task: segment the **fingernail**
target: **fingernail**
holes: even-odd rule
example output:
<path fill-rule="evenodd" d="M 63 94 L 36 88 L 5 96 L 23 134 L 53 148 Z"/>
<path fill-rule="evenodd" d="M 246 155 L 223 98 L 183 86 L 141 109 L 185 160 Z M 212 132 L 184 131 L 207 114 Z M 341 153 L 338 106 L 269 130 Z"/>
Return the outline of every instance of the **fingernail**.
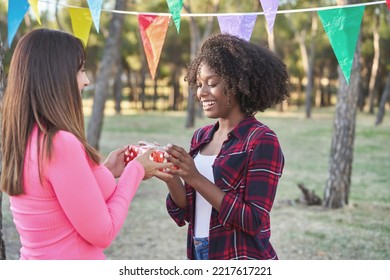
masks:
<path fill-rule="evenodd" d="M 171 148 L 169 147 L 172 147 L 172 144 L 168 143 L 167 146 L 167 147 Z"/>

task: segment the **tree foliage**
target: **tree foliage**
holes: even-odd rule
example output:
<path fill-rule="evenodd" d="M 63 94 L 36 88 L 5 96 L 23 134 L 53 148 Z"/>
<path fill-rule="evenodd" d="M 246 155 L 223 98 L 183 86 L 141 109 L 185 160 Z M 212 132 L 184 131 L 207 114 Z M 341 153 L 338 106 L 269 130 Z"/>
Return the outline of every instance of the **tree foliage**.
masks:
<path fill-rule="evenodd" d="M 155 81 L 150 80 L 136 15 L 124 15 L 123 27 L 120 33 L 121 44 L 118 51 L 119 59 L 115 61 L 120 72 L 116 79 L 120 78 L 123 85 L 116 89 L 122 96 L 121 100 L 128 100 L 134 110 L 187 110 L 188 117 L 185 126 L 194 127 L 196 107 L 183 79 L 186 66 L 193 57 L 201 43 L 209 34 L 220 32 L 216 17 L 182 17 L 180 34 L 176 30 L 175 25 L 171 21 L 164 44 Z M 277 14 L 274 29 L 275 52 L 283 59 L 289 69 L 291 84 L 291 97 L 288 101 L 289 106 L 301 106 L 308 103 L 312 106 L 333 106 L 340 101 L 340 88 L 344 87 L 338 78 L 338 63 L 320 21 L 315 35 L 311 31 L 313 19 L 317 17 L 316 13 L 302 12 L 303 13 Z M 357 58 L 361 66 L 354 68 L 359 81 L 356 90 L 359 94 L 359 107 L 361 111 L 378 111 L 377 126 L 381 123 L 385 115 L 386 105 L 389 101 L 389 90 L 390 52 L 387 51 L 390 45 L 390 15 L 386 4 L 366 6 L 360 33 L 361 51 Z M 92 84 L 97 85 L 99 68 L 103 62 L 104 50 L 111 32 L 110 27 L 112 14 L 102 10 L 99 33 L 92 27 L 87 47 L 87 58 L 86 65 Z M 254 12 L 263 11 L 259 1 L 211 0 L 201 1 L 189 0 L 184 2 L 182 13 L 205 13 Z M 42 26 L 72 32 L 69 14 L 66 7 L 57 6 L 55 16 L 52 9 L 41 11 Z M 29 30 L 40 27 L 30 12 L 29 12 L 20 26 L 11 46 L 3 45 L 4 57 L 2 66 L 5 74 L 4 83 L 14 47 L 21 36 Z M 125 10 L 141 12 L 170 13 L 165 0 L 151 1 L 129 0 Z M 335 5 L 342 2 L 334 0 L 309 1 L 297 0 L 292 1 L 280 0 L 279 10 L 297 9 Z M 258 16 L 252 35 L 251 41 L 263 45 L 268 45 L 265 16 Z M 0 28 L 2 39 L 6 43 L 7 25 L 7 5 L 0 1 Z M 375 54 L 373 41 L 374 31 L 378 31 L 380 56 L 377 68 L 372 68 Z M 87 7 L 86 1 L 70 0 L 69 5 Z M 306 47 L 308 56 L 312 58 L 311 64 L 306 63 L 302 53 L 302 46 Z M 104 1 L 104 9 L 114 9 L 116 0 Z M 110 82 L 105 94 L 107 98 L 113 98 L 113 86 Z M 373 85 L 374 101 L 369 107 L 370 85 Z M 115 79 L 115 69 L 104 78 L 108 81 Z M 96 92 L 90 91 L 85 97 L 93 97 Z M 375 81 L 370 83 L 371 74 L 376 74 Z M 308 74 L 312 75 L 312 83 L 308 83 Z M 308 65 L 312 68 L 309 72 Z"/>
<path fill-rule="evenodd" d="M 157 88 L 157 101 L 162 103 L 157 107 L 151 103 L 154 84 L 150 79 L 139 34 L 137 16 L 125 14 L 124 28 L 121 32 L 122 44 L 120 50 L 123 64 L 124 80 L 123 88 L 124 100 L 131 100 L 133 108 L 144 110 L 156 108 L 160 110 L 183 110 L 187 107 L 189 95 L 182 79 L 185 68 L 194 54 L 191 45 L 194 40 L 191 35 L 191 19 L 195 22 L 201 34 L 206 32 L 208 17 L 181 17 L 181 32 L 178 34 L 172 21 L 169 27 L 158 67 Z M 287 102 L 291 105 L 302 106 L 306 99 L 305 94 L 307 83 L 302 54 L 296 39 L 297 35 L 306 33 L 304 42 L 307 47 L 314 42 L 314 54 L 313 85 L 311 101 L 313 106 L 331 106 L 335 104 L 338 82 L 337 70 L 338 64 L 328 39 L 320 23 L 315 39 L 309 32 L 312 20 L 317 13 L 301 12 L 303 13 L 277 14 L 274 28 L 275 50 L 284 60 L 288 67 L 291 78 L 292 98 Z M 379 10 L 379 20 L 380 50 L 386 50 L 390 44 L 390 37 L 387 5 L 367 5 L 361 29 L 362 51 L 360 59 L 362 64 L 361 69 L 362 80 L 361 85 L 362 102 L 361 110 L 368 110 L 369 80 L 373 58 L 373 24 L 375 15 Z M 87 60 L 86 65 L 93 84 L 96 79 L 96 75 L 102 56 L 105 43 L 109 35 L 109 25 L 112 14 L 102 10 L 99 34 L 92 26 L 87 48 Z M 184 1 L 184 5 L 190 7 L 192 13 L 200 13 L 257 12 L 262 10 L 259 0 L 245 1 L 226 0 L 217 4 L 219 0 L 195 1 Z M 52 28 L 62 28 L 66 31 L 73 32 L 67 7 L 57 6 L 57 16 L 53 16 L 54 9 L 42 10 L 41 15 L 42 26 Z M 390 68 L 390 52 L 382 51 L 377 72 L 375 87 L 376 96 L 373 110 L 378 108 L 387 80 L 387 74 Z M 165 0 L 151 1 L 130 0 L 126 8 L 129 11 L 170 13 Z M 20 26 L 10 49 L 5 45 L 4 67 L 6 73 L 13 49 L 20 36 L 30 29 L 40 27 L 30 12 Z M 297 9 L 335 5 L 336 0 L 321 0 L 314 3 L 302 0 L 290 1 L 281 0 L 279 10 Z M 267 45 L 266 21 L 264 16 L 258 16 L 251 40 L 256 43 Z M 7 16 L 5 3 L 1 2 L 0 26 L 5 42 L 7 31 Z M 212 17 L 211 33 L 219 32 L 218 20 Z M 67 4 L 82 7 L 87 7 L 86 1 L 72 0 Z M 115 8 L 115 0 L 105 1 L 103 8 L 110 10 Z M 189 12 L 183 8 L 182 14 Z M 110 88 L 108 96 L 113 96 Z M 144 100 L 141 107 L 140 99 Z"/>

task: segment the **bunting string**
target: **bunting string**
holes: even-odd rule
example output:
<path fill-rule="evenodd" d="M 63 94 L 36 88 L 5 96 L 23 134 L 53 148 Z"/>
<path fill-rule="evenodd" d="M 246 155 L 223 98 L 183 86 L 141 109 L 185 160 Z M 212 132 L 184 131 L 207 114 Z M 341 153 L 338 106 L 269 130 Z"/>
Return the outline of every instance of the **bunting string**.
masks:
<path fill-rule="evenodd" d="M 350 8 L 355 7 L 377 5 L 382 4 L 386 4 L 386 0 L 369 2 L 364 3 L 352 4 L 336 6 L 331 6 L 311 8 L 298 9 L 286 10 L 280 10 L 274 12 L 277 14 L 303 13 L 306 12 L 314 12 L 334 9 L 345 8 Z M 265 12 L 238 12 L 236 13 L 182 13 L 180 17 L 211 17 L 209 16 L 216 17 L 222 15 L 226 16 L 233 15 L 265 15 Z M 101 9 L 101 11 L 113 13 L 125 14 L 132 15 L 143 15 L 166 16 L 171 16 L 171 13 L 144 12 L 128 11 L 119 10 L 111 9 Z M 81 8 L 81 7 L 60 3 L 58 3 L 59 6 L 71 8 Z M 56 5 L 58 4 L 48 0 L 37 0 L 40 2 Z"/>
<path fill-rule="evenodd" d="M 268 32 L 272 34 L 276 15 L 281 14 L 312 12 L 317 12 L 320 18 L 331 45 L 348 84 L 357 40 L 364 12 L 366 6 L 386 4 L 390 10 L 390 0 L 386 0 L 336 6 L 332 6 L 287 10 L 278 10 L 279 0 L 259 0 L 262 7 L 263 12 L 216 13 L 181 13 L 183 0 L 166 0 L 171 13 L 140 12 L 109 9 L 103 9 L 103 0 L 88 0 L 88 8 L 65 4 L 61 2 L 55 3 L 51 0 L 9 0 L 8 21 L 8 42 L 9 46 L 25 14 L 30 6 L 40 25 L 38 2 L 68 8 L 74 34 L 83 41 L 86 47 L 91 27 L 93 21 L 97 33 L 99 30 L 100 12 L 115 13 L 137 16 L 145 52 L 151 76 L 154 79 L 169 23 L 172 17 L 178 33 L 180 29 L 180 18 L 185 17 L 218 17 L 218 22 L 222 33 L 229 33 L 249 41 L 256 22 L 257 16 L 264 15 L 267 22 Z"/>

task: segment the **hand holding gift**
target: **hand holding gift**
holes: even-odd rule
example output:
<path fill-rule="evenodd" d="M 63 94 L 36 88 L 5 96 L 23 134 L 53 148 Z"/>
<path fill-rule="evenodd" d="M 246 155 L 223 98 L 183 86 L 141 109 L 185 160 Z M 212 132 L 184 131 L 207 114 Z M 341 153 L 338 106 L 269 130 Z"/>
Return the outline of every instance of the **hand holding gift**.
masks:
<path fill-rule="evenodd" d="M 143 154 L 150 149 L 153 149 L 152 153 L 150 154 L 149 159 L 155 162 L 162 163 L 167 163 L 168 161 L 166 157 L 167 156 L 167 152 L 163 150 L 161 146 L 143 141 L 139 141 L 137 145 L 128 145 L 127 149 L 124 154 L 124 164 L 127 165 L 130 161 L 134 160 L 137 156 Z M 172 169 L 177 169 L 177 167 L 173 165 Z"/>

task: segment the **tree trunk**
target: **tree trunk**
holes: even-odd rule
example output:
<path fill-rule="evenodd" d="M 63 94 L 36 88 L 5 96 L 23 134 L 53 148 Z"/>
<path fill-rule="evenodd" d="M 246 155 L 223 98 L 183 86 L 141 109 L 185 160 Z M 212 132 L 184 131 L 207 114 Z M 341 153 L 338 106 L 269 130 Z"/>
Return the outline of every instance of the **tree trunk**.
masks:
<path fill-rule="evenodd" d="M 315 78 L 314 79 L 313 77 L 315 86 L 314 101 L 315 107 L 322 107 L 323 101 L 323 89 L 321 83 L 321 76 Z"/>
<path fill-rule="evenodd" d="M 306 118 L 311 118 L 312 101 L 313 97 L 314 79 L 314 69 L 315 47 L 315 38 L 317 33 L 318 27 L 318 21 L 317 17 L 313 14 L 312 18 L 311 31 L 311 42 L 309 50 L 306 46 L 306 31 L 296 32 L 296 35 L 298 35 L 298 40 L 301 52 L 303 63 L 304 69 L 306 74 L 307 80 L 306 90 L 305 105 Z"/>
<path fill-rule="evenodd" d="M 129 89 L 130 87 L 130 92 L 128 98 L 129 103 L 130 101 L 130 107 L 136 109 L 137 105 L 137 101 L 136 103 L 137 97 L 137 81 L 138 73 L 133 73 L 129 68 L 127 71 L 127 82 Z"/>
<path fill-rule="evenodd" d="M 382 123 L 384 117 L 385 111 L 385 105 L 388 100 L 389 100 L 390 94 L 390 73 L 389 73 L 387 78 L 387 82 L 382 94 L 381 100 L 379 106 L 379 108 L 375 124 L 378 125 Z"/>
<path fill-rule="evenodd" d="M 3 238 L 3 231 L 2 214 L 2 193 L 0 190 L 0 260 L 5 260 L 6 258 L 5 244 Z M 1 161 L 1 157 L 0 159 Z"/>
<path fill-rule="evenodd" d="M 95 93 L 91 117 L 88 125 L 87 134 L 87 140 L 89 144 L 99 150 L 99 142 L 103 124 L 104 110 L 109 88 L 109 82 L 112 77 L 112 70 L 119 54 L 120 43 L 119 44 L 122 31 L 123 21 L 123 14 L 113 13 L 108 36 L 98 73 L 95 85 Z M 127 2 L 127 0 L 116 0 L 115 10 L 125 10 Z"/>
<path fill-rule="evenodd" d="M 5 79 L 3 63 L 4 56 L 4 52 L 2 38 L 1 29 L 0 31 L 0 100 L 2 99 L 5 88 L 5 83 L 4 79 Z M 5 250 L 5 246 L 3 238 L 2 207 L 2 193 L 0 190 L 0 260 L 5 260 L 6 258 Z M 1 166 L 2 158 L 2 154 L 0 151 L 0 175 L 2 172 L 2 164 Z M 0 138 L 1 140 L 1 136 L 0 134 Z M 1 148 L 1 144 L 0 142 L 0 146 Z"/>
<path fill-rule="evenodd" d="M 350 81 L 350 85 L 348 86 L 339 66 L 339 79 L 340 83 L 339 88 L 336 107 L 336 114 L 334 124 L 334 131 L 331 146 L 329 166 L 329 173 L 324 192 L 324 206 L 328 208 L 341 208 L 348 204 L 351 181 L 353 156 L 353 148 L 355 135 L 356 117 L 359 81 L 360 79 L 360 64 L 359 60 L 360 54 L 360 36 L 357 43 L 352 67 Z"/>
<path fill-rule="evenodd" d="M 379 24 L 380 20 L 379 19 L 379 13 L 375 13 L 374 19 L 373 38 L 374 55 L 369 84 L 369 113 L 372 114 L 374 113 L 375 97 L 376 89 L 375 84 L 376 86 L 377 75 L 379 66 L 380 52 L 380 45 Z"/>
<path fill-rule="evenodd" d="M 305 110 L 306 118 L 311 118 L 312 102 L 313 97 L 314 79 L 314 69 L 315 47 L 315 38 L 317 34 L 318 26 L 318 18 L 312 13 L 311 30 L 311 42 L 309 47 L 306 45 L 308 28 L 297 28 L 294 23 L 295 22 L 291 20 L 290 16 L 286 16 L 286 18 L 295 31 L 294 30 L 294 35 L 295 39 L 298 43 L 300 50 L 304 71 L 307 79 L 306 89 L 305 104 Z"/>
<path fill-rule="evenodd" d="M 213 17 L 208 17 L 206 27 L 203 33 L 202 40 L 200 38 L 200 29 L 193 16 L 189 18 L 190 23 L 191 43 L 191 60 L 194 59 L 202 41 L 211 34 L 212 30 Z M 195 104 L 195 100 L 193 96 L 193 91 L 189 88 L 188 92 L 187 115 L 185 126 L 187 128 L 191 128 L 195 126 L 195 115 L 196 111 Z M 220 0 L 215 0 L 213 4 L 213 13 L 217 12 L 219 7 Z M 191 8 L 183 3 L 183 8 L 189 13 L 191 13 Z"/>
<path fill-rule="evenodd" d="M 171 80 L 173 89 L 173 93 L 169 95 L 169 109 L 175 111 L 179 110 L 179 102 L 181 102 L 182 97 L 181 99 L 179 76 L 180 78 L 180 68 L 176 66 L 174 66 L 171 72 Z"/>
<path fill-rule="evenodd" d="M 159 72 L 157 69 L 156 73 L 155 78 L 153 82 L 153 92 L 154 90 L 153 99 L 153 110 L 157 110 L 158 94 L 158 80 Z"/>
<path fill-rule="evenodd" d="M 146 110 L 146 104 L 145 106 L 146 100 L 146 72 L 147 70 L 145 65 L 147 64 L 143 63 L 141 70 L 140 85 L 139 84 L 140 90 L 140 92 L 139 97 L 141 101 L 141 106 L 142 110 Z"/>
<path fill-rule="evenodd" d="M 142 110 L 145 110 L 145 97 L 146 79 L 147 65 L 147 61 L 144 49 L 140 32 L 137 33 L 138 39 L 138 47 L 141 54 L 141 67 L 140 74 L 138 77 L 138 81 L 136 84 L 137 89 L 140 89 L 138 90 L 137 101 L 137 105 L 139 100 L 140 102 L 141 100 L 141 106 Z M 135 107 L 138 108 L 138 106 Z"/>
<path fill-rule="evenodd" d="M 200 45 L 200 34 L 199 28 L 195 22 L 195 18 L 191 17 L 189 18 L 190 22 L 191 44 L 191 60 L 193 60 Z M 185 126 L 187 128 L 191 128 L 195 126 L 195 101 L 193 95 L 194 95 L 193 91 L 190 87 L 188 90 L 187 109 L 187 114 Z"/>
<path fill-rule="evenodd" d="M 114 86 L 113 92 L 115 101 L 115 112 L 118 114 L 122 113 L 121 112 L 122 91 L 123 88 L 122 81 L 123 66 L 122 59 L 120 56 L 118 59 L 118 64 L 117 64 L 115 77 Z"/>
<path fill-rule="evenodd" d="M 275 47 L 275 41 L 273 29 L 271 32 L 268 30 L 267 22 L 265 22 L 265 27 L 267 31 L 267 35 L 268 47 L 272 52 L 276 52 Z M 276 105 L 277 111 L 279 112 L 283 112 L 284 110 L 284 106 L 283 106 L 285 101 L 282 102 Z"/>
<path fill-rule="evenodd" d="M 55 16 L 59 31 L 60 30 L 64 30 L 63 25 L 62 27 L 61 21 L 59 15 L 59 9 L 60 5 L 59 5 L 60 0 L 56 0 Z"/>
<path fill-rule="evenodd" d="M 299 45 L 304 71 L 307 79 L 307 82 L 305 90 L 305 110 L 306 118 L 311 118 L 312 95 L 313 85 L 313 76 L 310 68 L 310 64 L 309 53 L 307 47 L 305 43 L 306 35 L 306 30 L 297 30 L 295 33 L 295 37 Z"/>

